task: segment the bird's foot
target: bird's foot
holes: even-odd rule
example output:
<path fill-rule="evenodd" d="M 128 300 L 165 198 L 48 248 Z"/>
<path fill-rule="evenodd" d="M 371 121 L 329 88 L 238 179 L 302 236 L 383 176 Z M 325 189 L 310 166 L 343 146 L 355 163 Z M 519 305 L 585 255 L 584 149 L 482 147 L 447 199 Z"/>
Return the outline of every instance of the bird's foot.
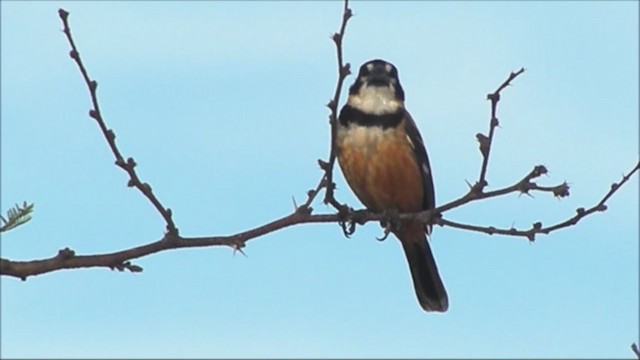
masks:
<path fill-rule="evenodd" d="M 358 220 L 357 211 L 354 211 L 351 207 L 344 206 L 340 208 L 338 213 L 339 219 L 340 219 L 338 223 L 342 230 L 345 237 L 349 238 L 354 233 L 356 229 L 356 225 L 359 221 Z"/>
<path fill-rule="evenodd" d="M 379 241 L 383 241 L 386 240 L 390 233 L 400 228 L 401 224 L 398 217 L 399 213 L 397 209 L 388 209 L 383 212 L 381 222 L 380 220 L 380 225 L 384 228 L 384 232 L 382 238 L 375 238 Z"/>

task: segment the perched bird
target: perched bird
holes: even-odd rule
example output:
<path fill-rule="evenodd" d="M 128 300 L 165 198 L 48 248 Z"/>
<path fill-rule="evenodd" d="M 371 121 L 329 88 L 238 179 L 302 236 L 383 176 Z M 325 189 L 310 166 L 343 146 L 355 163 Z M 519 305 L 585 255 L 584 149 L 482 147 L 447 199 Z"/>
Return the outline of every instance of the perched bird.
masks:
<path fill-rule="evenodd" d="M 338 161 L 347 182 L 358 198 L 369 210 L 377 212 L 397 211 L 403 213 L 417 212 L 435 207 L 434 187 L 428 157 L 422 138 L 414 121 L 405 108 L 405 95 L 400 83 L 397 70 L 394 65 L 383 60 L 375 59 L 363 64 L 354 83 L 350 88 L 347 102 L 339 113 L 336 143 Z M 402 244 L 409 266 L 418 300 L 423 310 L 445 312 L 448 308 L 448 298 L 426 236 L 432 230 L 421 223 L 404 221 L 392 231 Z"/>

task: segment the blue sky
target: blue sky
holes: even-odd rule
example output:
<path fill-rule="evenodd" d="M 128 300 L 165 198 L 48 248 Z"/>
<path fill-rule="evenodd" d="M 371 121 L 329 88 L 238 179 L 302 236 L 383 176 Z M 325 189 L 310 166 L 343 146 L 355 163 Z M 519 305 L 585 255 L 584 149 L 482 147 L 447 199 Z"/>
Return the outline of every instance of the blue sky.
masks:
<path fill-rule="evenodd" d="M 25 200 L 36 203 L 33 222 L 1 236 L 2 257 L 19 260 L 50 257 L 65 246 L 81 254 L 112 252 L 160 239 L 164 222 L 142 195 L 126 187 L 126 175 L 113 165 L 113 158 L 95 123 L 87 115 L 91 103 L 62 32 L 57 8 L 67 8 L 75 40 L 92 77 L 98 81 L 101 109 L 123 153 L 136 159 L 140 176 L 151 184 L 162 202 L 171 208 L 183 236 L 233 234 L 292 212 L 292 196 L 300 202 L 321 176 L 315 161 L 328 155 L 327 103 L 337 79 L 332 35 L 338 28 L 343 4 L 335 2 L 2 2 L 1 210 Z M 247 244 L 247 258 L 223 247 L 165 252 L 134 261 L 145 269 L 140 275 L 99 269 L 62 271 L 27 279 L 1 278 L 2 357 L 555 357 L 633 358 L 629 344 L 638 341 L 638 176 L 609 200 L 609 211 L 591 216 L 577 226 L 539 238 L 537 242 L 436 228 L 431 243 L 451 301 L 447 314 L 425 314 L 417 304 L 402 251 L 396 239 L 378 243 L 379 227 L 371 223 L 346 240 L 337 225 L 304 225 L 273 233 Z M 355 2 L 345 42 L 345 58 L 355 67 L 372 58 L 384 58 L 398 66 L 408 105 L 425 139 L 434 172 L 438 204 L 458 198 L 477 177 L 481 161 L 474 134 L 488 130 L 489 105 L 484 97 L 521 65 L 528 70 L 503 93 L 488 180 L 495 187 L 511 184 L 540 163 L 550 168 L 543 184 L 571 183 L 571 198 L 513 196 L 473 204 L 446 214 L 453 220 L 482 225 L 529 227 L 536 220 L 548 225 L 573 215 L 576 208 L 592 206 L 638 159 L 638 2 Z M 357 206 L 341 175 L 337 175 L 338 200 Z M 331 211 L 317 202 L 316 211 Z"/>

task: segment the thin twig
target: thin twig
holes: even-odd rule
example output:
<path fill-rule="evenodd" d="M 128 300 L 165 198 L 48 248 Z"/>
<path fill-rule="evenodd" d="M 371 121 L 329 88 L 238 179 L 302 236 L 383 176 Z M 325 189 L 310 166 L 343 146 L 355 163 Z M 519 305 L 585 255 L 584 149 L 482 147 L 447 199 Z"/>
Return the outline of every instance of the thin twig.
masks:
<path fill-rule="evenodd" d="M 311 189 L 307 191 L 307 200 L 301 205 L 295 208 L 296 212 L 304 212 L 310 214 L 312 213 L 313 209 L 310 205 L 319 193 L 322 188 L 326 187 L 326 174 L 324 174 L 317 185 L 315 189 Z"/>
<path fill-rule="evenodd" d="M 531 229 L 525 230 L 519 230 L 515 228 L 505 229 L 501 229 L 491 226 L 479 226 L 459 223 L 441 218 L 436 218 L 435 223 L 442 226 L 447 226 L 460 229 L 485 233 L 491 235 L 496 234 L 525 237 L 534 242 L 536 234 L 548 234 L 555 231 L 575 225 L 582 219 L 591 214 L 598 212 L 602 212 L 607 210 L 606 201 L 628 181 L 634 173 L 640 170 L 640 160 L 634 168 L 625 175 L 619 183 L 613 183 L 610 189 L 598 203 L 587 209 L 581 207 L 577 209 L 575 215 L 565 220 L 550 226 L 543 227 L 541 222 L 537 222 L 533 224 Z M 488 197 L 495 197 L 505 194 L 497 191 L 483 194 Z M 511 193 L 518 190 L 511 185 Z M 430 214 L 423 216 L 428 219 Z M 542 189 L 533 189 L 537 191 Z M 435 211 L 439 210 L 436 207 Z"/>
<path fill-rule="evenodd" d="M 499 121 L 496 115 L 498 102 L 500 101 L 500 94 L 503 89 L 510 85 L 513 80 L 526 70 L 523 68 L 515 72 L 511 72 L 510 75 L 494 92 L 487 95 L 487 99 L 491 101 L 491 113 L 489 133 L 488 138 L 486 135 L 479 133 L 476 135 L 483 158 L 480 174 L 477 182 L 473 189 L 477 192 L 482 192 L 485 187 L 487 186 L 486 175 L 488 167 L 490 153 L 494 135 L 495 129 L 499 125 Z"/>
<path fill-rule="evenodd" d="M 463 205 L 473 201 L 495 197 L 515 192 L 528 193 L 532 190 L 535 191 L 552 192 L 557 196 L 563 197 L 569 195 L 569 187 L 565 182 L 559 185 L 547 187 L 540 186 L 530 181 L 540 176 L 547 173 L 547 169 L 542 165 L 537 165 L 525 176 L 519 181 L 512 185 L 499 189 L 488 192 L 477 192 L 473 187 L 464 195 L 459 198 L 439 206 L 432 211 L 435 213 L 441 213 Z"/>
<path fill-rule="evenodd" d="M 350 64 L 343 61 L 343 52 L 342 47 L 347 23 L 352 16 L 352 11 L 348 6 L 348 0 L 345 0 L 344 4 L 342 20 L 339 32 L 335 33 L 332 37 L 336 47 L 338 71 L 338 78 L 333 98 L 329 102 L 327 106 L 330 110 L 329 120 L 331 129 L 331 138 L 329 162 L 318 161 L 325 172 L 326 180 L 326 188 L 324 202 L 326 204 L 330 204 L 339 210 L 345 207 L 334 199 L 334 193 L 335 185 L 333 181 L 333 172 L 336 156 L 337 121 L 338 115 L 338 104 L 344 81 L 350 73 Z"/>
<path fill-rule="evenodd" d="M 165 208 L 153 193 L 151 186 L 147 183 L 143 183 L 139 178 L 135 170 L 136 162 L 130 157 L 125 161 L 115 142 L 116 135 L 114 131 L 108 128 L 103 118 L 99 105 L 97 95 L 97 81 L 91 79 L 81 59 L 80 54 L 73 39 L 68 21 L 69 13 L 63 9 L 59 9 L 58 14 L 63 23 L 63 31 L 66 36 L 71 47 L 70 56 L 76 63 L 80 71 L 89 90 L 93 107 L 89 112 L 89 116 L 96 120 L 116 160 L 114 163 L 128 173 L 129 177 L 128 186 L 137 188 L 150 201 L 166 222 L 167 233 L 171 235 L 177 235 L 178 231 L 172 218 L 172 213 L 170 208 Z"/>

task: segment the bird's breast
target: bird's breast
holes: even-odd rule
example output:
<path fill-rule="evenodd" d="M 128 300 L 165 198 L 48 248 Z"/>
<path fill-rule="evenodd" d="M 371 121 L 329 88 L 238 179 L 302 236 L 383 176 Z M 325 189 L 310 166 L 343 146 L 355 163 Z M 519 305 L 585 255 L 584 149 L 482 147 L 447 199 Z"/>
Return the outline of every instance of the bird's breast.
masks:
<path fill-rule="evenodd" d="M 379 212 L 388 209 L 393 209 L 403 212 L 412 212 L 422 210 L 423 186 L 422 176 L 414 153 L 412 144 L 401 126 L 385 129 L 379 126 L 361 126 L 353 123 L 348 126 L 340 126 L 337 133 L 338 160 L 346 180 L 356 195 L 367 208 Z"/>

